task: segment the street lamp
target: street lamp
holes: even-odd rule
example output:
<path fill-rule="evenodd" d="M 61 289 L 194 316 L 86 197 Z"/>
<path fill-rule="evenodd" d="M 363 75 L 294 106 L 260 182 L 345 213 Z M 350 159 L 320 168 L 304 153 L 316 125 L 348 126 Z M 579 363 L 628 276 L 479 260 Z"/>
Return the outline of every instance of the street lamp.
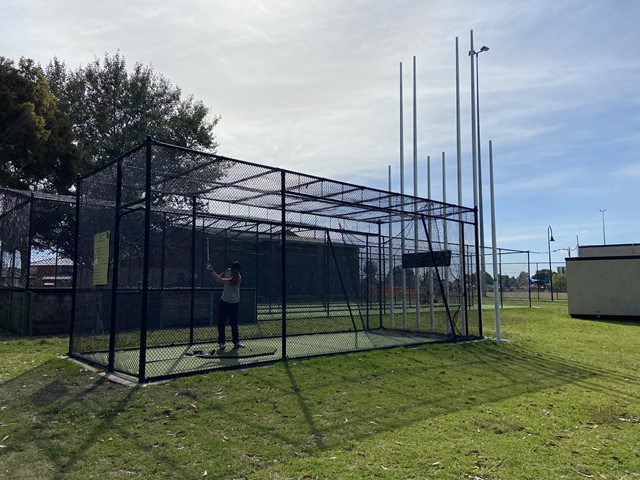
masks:
<path fill-rule="evenodd" d="M 482 46 L 478 51 L 474 51 L 472 43 L 469 55 L 475 58 L 475 71 L 472 70 L 472 73 L 475 77 L 475 109 L 477 144 L 477 182 L 478 202 L 479 224 L 480 258 L 480 269 L 482 273 L 486 270 L 485 259 L 484 224 L 483 191 L 481 152 L 480 122 L 479 87 L 479 62 L 478 58 L 479 54 L 491 50 L 486 46 Z M 484 288 L 483 281 L 482 274 L 481 281 L 481 288 Z"/>
<path fill-rule="evenodd" d="M 599 211 L 601 212 L 602 216 L 602 223 L 603 241 L 603 245 L 606 245 L 605 225 L 605 217 L 604 213 L 606 212 L 606 209 L 600 209 Z"/>
<path fill-rule="evenodd" d="M 555 241 L 553 237 L 552 227 L 548 225 L 548 244 L 549 266 L 549 274 L 551 298 L 551 301 L 553 301 L 553 287 L 552 274 L 551 253 L 551 249 L 550 242 Z"/>

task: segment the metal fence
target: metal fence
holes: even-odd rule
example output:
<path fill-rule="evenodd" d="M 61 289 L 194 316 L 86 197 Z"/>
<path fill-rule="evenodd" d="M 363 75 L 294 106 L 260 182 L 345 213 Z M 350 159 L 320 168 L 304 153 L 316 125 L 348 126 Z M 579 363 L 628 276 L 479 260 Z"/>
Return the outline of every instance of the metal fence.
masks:
<path fill-rule="evenodd" d="M 567 301 L 567 290 L 566 277 L 564 273 L 565 262 L 548 262 L 548 252 L 537 252 L 500 248 L 496 248 L 496 255 L 498 286 L 498 293 L 501 305 L 510 302 L 515 303 L 526 302 L 530 307 L 533 301 Z M 493 273 L 493 252 L 491 248 L 486 248 L 480 264 L 484 263 L 485 274 L 482 289 L 484 296 L 490 298 L 494 298 Z"/>
<path fill-rule="evenodd" d="M 78 188 L 73 317 L 69 354 L 78 359 L 146 381 L 215 369 L 294 358 L 430 342 L 477 338 L 483 336 L 477 277 L 476 215 L 471 209 L 335 181 L 164 144 L 149 139 L 143 145 L 79 181 Z M 220 272 L 233 261 L 241 262 L 240 336 L 246 348 L 207 354 L 216 345 L 219 290 L 206 269 L 208 261 Z"/>
<path fill-rule="evenodd" d="M 68 333 L 71 316 L 71 286 L 73 271 L 72 254 L 73 250 L 75 221 L 75 197 L 6 189 L 0 189 L 0 329 L 22 335 L 33 335 L 55 333 Z"/>

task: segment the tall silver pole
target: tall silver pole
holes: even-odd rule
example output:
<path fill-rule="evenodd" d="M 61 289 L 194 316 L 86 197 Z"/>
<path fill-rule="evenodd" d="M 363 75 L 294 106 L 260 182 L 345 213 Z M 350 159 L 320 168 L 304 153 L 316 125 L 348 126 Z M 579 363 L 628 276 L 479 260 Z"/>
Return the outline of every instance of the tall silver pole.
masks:
<path fill-rule="evenodd" d="M 489 144 L 489 157 L 490 179 L 490 193 L 491 215 L 492 243 L 493 275 L 494 304 L 496 328 L 496 340 L 501 341 L 500 314 L 499 287 L 499 278 L 497 252 L 497 241 L 496 226 L 495 205 L 494 182 L 493 153 L 492 152 L 492 142 L 490 139 Z"/>
<path fill-rule="evenodd" d="M 456 37 L 455 49 L 456 59 L 456 132 L 457 154 L 457 174 L 458 196 L 458 205 L 463 206 L 462 175 L 462 156 L 461 137 L 460 90 L 459 58 L 458 36 Z"/>
<path fill-rule="evenodd" d="M 553 236 L 552 227 L 548 225 L 548 241 L 549 263 L 549 272 L 550 278 L 549 276 L 550 285 L 551 301 L 554 301 L 553 292 L 553 274 L 552 269 L 551 254 L 551 250 L 550 241 L 554 241 Z"/>
<path fill-rule="evenodd" d="M 442 181 L 443 199 L 443 203 L 447 202 L 446 175 L 445 152 L 442 152 Z M 449 269 L 445 267 L 444 272 L 444 283 L 443 300 L 449 301 Z M 448 222 L 449 221 L 445 220 L 443 226 L 443 235 L 444 251 L 448 250 Z M 451 327 L 450 322 L 447 322 L 447 330 L 450 335 L 451 333 Z"/>
<path fill-rule="evenodd" d="M 416 57 L 413 55 L 413 175 L 414 197 L 418 198 L 418 181 L 417 138 L 417 106 L 416 83 Z M 417 331 L 421 331 L 420 304 L 420 288 L 419 269 L 415 267 L 414 271 L 416 316 L 416 327 Z M 419 224 L 417 217 L 417 203 L 414 199 L 413 205 L 414 215 L 414 253 L 418 253 L 418 246 Z"/>
<path fill-rule="evenodd" d="M 473 29 L 470 32 L 470 52 L 469 52 L 471 71 L 471 115 L 472 147 L 473 192 L 474 198 L 474 207 L 478 207 L 478 188 L 477 169 L 477 157 L 476 136 L 477 132 L 476 127 L 476 115 L 475 108 L 476 104 L 475 97 L 475 73 L 474 60 Z"/>
<path fill-rule="evenodd" d="M 474 58 L 473 29 L 470 32 L 470 48 L 469 55 L 470 59 L 471 99 L 471 121 L 472 143 L 472 159 L 473 181 L 474 208 L 478 209 L 478 189 L 477 170 L 476 135 L 477 133 L 476 126 L 475 105 L 476 107 L 475 96 L 475 75 Z M 477 259 L 476 264 L 476 273 L 479 279 L 476 283 L 481 287 L 482 274 L 481 269 L 480 259 Z M 481 291 L 477 293 L 480 299 L 482 294 L 482 293 Z"/>
<path fill-rule="evenodd" d="M 395 313 L 394 305 L 395 301 L 394 270 L 393 245 L 393 220 L 391 211 L 392 205 L 392 201 L 391 164 L 388 167 L 388 178 L 389 200 L 389 251 L 390 291 L 390 328 L 394 329 L 395 323 L 395 319 L 394 315 Z"/>
<path fill-rule="evenodd" d="M 462 166 L 461 128 L 460 101 L 460 84 L 459 61 L 459 44 L 458 37 L 456 37 L 455 66 L 456 64 L 456 128 L 457 150 L 457 170 L 458 192 L 458 205 L 463 206 Z M 465 262 L 461 261 L 459 274 L 460 298 L 460 304 L 462 307 L 462 330 L 465 335 L 467 334 L 466 302 L 466 281 L 465 277 L 466 273 L 463 269 Z M 464 243 L 464 227 L 462 214 L 459 215 L 459 247 L 461 260 L 465 254 L 466 254 L 463 247 Z"/>
<path fill-rule="evenodd" d="M 482 173 L 481 150 L 480 122 L 479 87 L 479 56 L 475 52 L 476 70 L 475 68 L 476 80 L 476 115 L 477 137 L 477 160 L 478 182 L 478 201 L 479 223 L 480 259 L 481 269 L 480 284 L 483 296 L 485 292 L 484 273 L 486 270 L 485 245 L 484 227 L 483 186 Z"/>
<path fill-rule="evenodd" d="M 603 245 L 606 245 L 605 223 L 605 215 L 606 209 L 600 209 L 599 211 L 601 212 L 602 216 L 602 225 L 603 241 Z"/>
<path fill-rule="evenodd" d="M 402 198 L 401 203 L 401 255 L 404 255 L 405 251 L 405 235 L 404 212 L 405 205 L 404 190 L 404 147 L 403 124 L 403 87 L 402 62 L 400 62 L 400 144 L 400 178 L 401 194 Z M 406 273 L 403 268 L 401 280 L 402 284 L 402 305 L 403 327 L 407 329 L 407 316 L 406 293 Z"/>
<path fill-rule="evenodd" d="M 434 299 L 433 267 L 428 267 L 428 289 L 430 312 L 430 331 L 435 333 L 435 322 Z M 431 190 L 431 167 L 430 156 L 427 156 L 427 196 L 430 201 L 429 204 L 429 210 L 428 225 L 427 229 L 429 237 L 431 238 L 432 229 L 431 206 L 432 193 Z"/>

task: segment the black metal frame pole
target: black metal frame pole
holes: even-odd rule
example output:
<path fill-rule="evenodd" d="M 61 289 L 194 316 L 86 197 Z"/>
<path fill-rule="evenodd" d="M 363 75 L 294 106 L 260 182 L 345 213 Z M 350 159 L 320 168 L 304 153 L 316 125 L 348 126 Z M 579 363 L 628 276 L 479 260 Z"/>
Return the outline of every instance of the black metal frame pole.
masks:
<path fill-rule="evenodd" d="M 434 269 L 438 283 L 445 307 L 448 322 L 450 326 L 454 343 L 457 339 L 455 330 L 455 326 L 449 303 L 449 300 L 445 294 L 445 291 L 443 281 L 437 266 L 435 266 Z M 432 255 L 434 253 L 432 241 L 429 232 L 425 218 L 425 214 L 421 214 L 420 216 L 423 226 L 427 240 L 429 251 Z"/>
<path fill-rule="evenodd" d="M 196 242 L 196 233 L 197 209 L 196 198 L 195 196 L 191 198 L 192 204 L 192 215 L 191 248 L 191 274 L 190 297 L 190 325 L 189 344 L 193 346 L 194 340 L 195 306 L 195 272 L 196 264 L 195 260 Z"/>
<path fill-rule="evenodd" d="M 531 289 L 531 272 L 530 255 L 530 251 L 527 251 L 527 263 L 528 283 L 528 290 L 529 308 L 533 307 L 532 306 Z"/>
<path fill-rule="evenodd" d="M 499 266 L 499 276 L 498 280 L 499 284 L 500 300 L 500 304 L 501 308 L 504 308 L 503 301 L 503 297 L 504 297 L 503 293 L 502 276 L 502 250 L 498 248 Z M 494 292 L 494 295 L 496 295 L 496 292 Z"/>
<path fill-rule="evenodd" d="M 286 265 L 286 175 L 285 171 L 281 171 L 281 293 L 282 339 L 282 359 L 286 360 L 287 356 L 286 352 L 287 320 L 287 303 L 286 290 L 287 286 Z"/>
<path fill-rule="evenodd" d="M 330 316 L 330 308 L 331 296 L 329 272 L 329 252 L 326 246 L 326 239 L 323 246 L 324 258 L 323 256 L 324 264 L 324 283 L 325 305 L 326 317 L 329 318 Z"/>
<path fill-rule="evenodd" d="M 75 215 L 74 242 L 72 287 L 71 310 L 70 332 L 69 341 L 68 355 L 73 356 L 74 333 L 76 322 L 77 298 L 78 272 L 79 240 L 80 210 L 81 188 L 81 179 L 80 175 L 76 175 L 76 192 Z"/>
<path fill-rule="evenodd" d="M 382 328 L 383 310 L 383 291 L 382 276 L 384 271 L 383 248 L 382 244 L 381 223 L 378 223 L 378 298 L 379 320 L 379 328 Z"/>
<path fill-rule="evenodd" d="M 147 136 L 146 143 L 145 194 L 144 229 L 145 233 L 144 238 L 143 274 L 141 308 L 140 348 L 139 367 L 139 380 L 143 382 L 146 381 L 146 355 L 149 306 L 149 278 L 150 256 L 150 235 L 151 213 L 151 179 L 152 157 L 152 138 Z"/>
<path fill-rule="evenodd" d="M 370 328 L 369 324 L 370 316 L 369 314 L 370 310 L 370 288 L 371 282 L 369 273 L 370 261 L 370 254 L 369 237 L 367 234 L 365 242 L 365 258 L 366 288 L 366 295 L 365 299 L 366 307 L 366 328 L 368 329 Z"/>
<path fill-rule="evenodd" d="M 34 192 L 31 192 L 30 196 L 29 207 L 29 220 L 28 225 L 27 248 L 27 259 L 26 272 L 25 287 L 25 291 L 28 292 L 30 288 L 31 264 L 32 242 L 33 219 L 34 199 Z"/>
<path fill-rule="evenodd" d="M 2 278 L 3 274 L 3 267 L 4 251 L 3 246 L 4 248 L 4 242 L 0 242 L 0 278 Z M 3 233 L 5 228 L 5 226 L 4 228 L 5 223 L 3 218 L 1 221 L 0 219 L 0 237 L 4 237 Z"/>
<path fill-rule="evenodd" d="M 122 163 L 119 159 L 116 165 L 117 170 L 116 175 L 116 193 L 114 218 L 113 247 L 113 262 L 111 292 L 110 324 L 108 364 L 107 370 L 111 371 L 114 369 L 115 361 L 115 342 L 117 330 L 117 308 L 119 276 L 120 242 L 120 237 L 122 209 L 121 201 L 122 191 Z"/>
<path fill-rule="evenodd" d="M 460 277 L 459 286 L 462 290 L 461 294 L 462 308 L 464 313 L 463 330 L 463 335 L 468 336 L 469 328 L 468 330 L 469 316 L 469 308 L 467 282 L 468 273 L 466 263 L 466 245 L 464 231 L 465 224 L 461 224 L 462 234 L 460 240 L 461 273 Z"/>
<path fill-rule="evenodd" d="M 167 216 L 166 212 L 163 212 L 162 234 L 161 247 L 161 257 L 160 262 L 161 260 L 160 277 L 160 287 L 162 292 L 164 290 L 165 282 L 165 263 L 166 241 L 166 221 L 167 223 L 166 216 Z"/>
<path fill-rule="evenodd" d="M 482 329 L 482 303 L 481 299 L 482 295 L 481 286 L 482 284 L 480 276 L 485 274 L 479 270 L 483 267 L 479 262 L 480 258 L 479 233 L 478 228 L 478 209 L 476 206 L 474 209 L 474 221 L 475 241 L 476 263 L 476 270 L 478 273 L 476 276 L 477 289 L 478 293 L 478 312 L 479 332 L 479 336 L 483 336 Z"/>
<path fill-rule="evenodd" d="M 329 230 L 326 230 L 326 237 L 331 250 L 335 265 L 338 276 L 345 300 L 347 304 L 349 315 L 350 316 L 354 332 L 358 331 L 357 330 L 354 317 L 349 299 L 344 281 L 341 272 L 336 254 L 334 249 Z M 349 262 L 349 259 L 346 260 Z M 362 319 L 361 314 L 360 317 Z M 364 330 L 364 324 L 363 327 Z"/>

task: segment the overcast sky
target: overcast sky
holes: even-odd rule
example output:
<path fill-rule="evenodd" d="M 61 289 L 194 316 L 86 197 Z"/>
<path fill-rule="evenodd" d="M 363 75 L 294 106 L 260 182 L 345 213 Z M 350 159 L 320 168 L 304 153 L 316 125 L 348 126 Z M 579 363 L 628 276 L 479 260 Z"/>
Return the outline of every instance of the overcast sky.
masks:
<path fill-rule="evenodd" d="M 471 147 L 469 32 L 473 29 L 475 50 L 486 44 L 491 49 L 479 56 L 480 109 L 485 209 L 485 237 L 490 245 L 488 141 L 493 140 L 498 247 L 547 252 L 549 225 L 554 229 L 553 261 L 563 261 L 569 247 L 603 244 L 603 214 L 607 243 L 640 243 L 640 0 L 492 0 L 485 2 L 466 0 L 270 0 L 98 1 L 74 0 L 3 0 L 0 15 L 0 54 L 16 61 L 23 55 L 45 66 L 55 55 L 73 69 L 119 50 L 131 68 L 137 61 L 151 66 L 187 94 L 205 103 L 221 120 L 217 129 L 219 154 L 386 190 L 388 165 L 392 166 L 393 190 L 400 191 L 399 64 L 404 63 L 405 192 L 413 194 L 412 59 L 417 61 L 417 127 L 419 196 L 427 196 L 427 156 L 431 156 L 432 198 L 442 200 L 442 151 L 446 156 L 447 202 L 457 203 L 455 88 L 455 40 L 459 37 L 461 96 L 464 205 L 473 207 Z"/>

